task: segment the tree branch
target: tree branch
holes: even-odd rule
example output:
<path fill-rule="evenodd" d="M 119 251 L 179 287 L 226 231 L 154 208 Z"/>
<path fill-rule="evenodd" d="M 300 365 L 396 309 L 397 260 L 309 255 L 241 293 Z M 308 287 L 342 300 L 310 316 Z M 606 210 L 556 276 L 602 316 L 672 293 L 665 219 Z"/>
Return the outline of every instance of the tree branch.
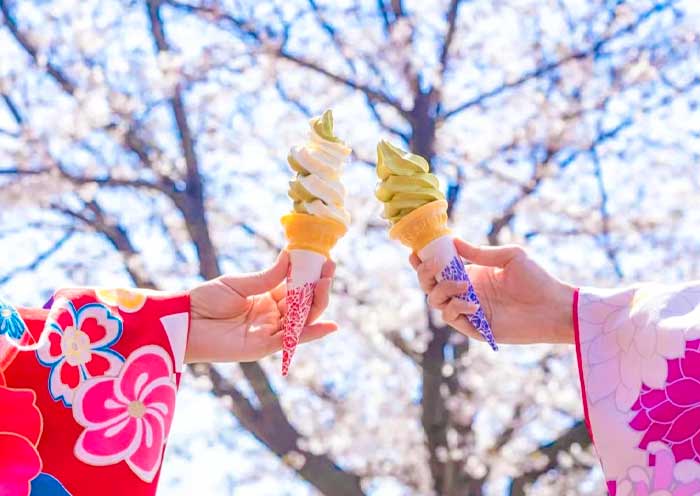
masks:
<path fill-rule="evenodd" d="M 601 165 L 597 149 L 593 147 L 590 153 L 594 167 L 594 173 L 600 196 L 600 211 L 602 227 L 602 238 L 603 248 L 607 257 L 611 264 L 619 280 L 625 278 L 615 249 L 612 244 L 611 238 L 610 221 L 610 216 L 608 208 L 608 194 L 606 189 Z"/>
<path fill-rule="evenodd" d="M 13 36 L 22 47 L 39 66 L 38 59 L 39 55 L 37 50 L 29 41 L 19 29 L 16 20 L 12 15 L 8 7 L 6 0 L 0 0 L 0 9 L 5 19 L 5 23 Z M 68 79 L 60 70 L 49 61 L 45 62 L 45 70 L 56 80 L 66 93 L 74 94 L 76 88 L 75 84 Z"/>
<path fill-rule="evenodd" d="M 542 446 L 536 451 L 530 454 L 529 458 L 533 458 L 539 456 L 545 456 L 548 460 L 546 464 L 542 467 L 525 472 L 511 482 L 510 494 L 515 496 L 525 494 L 525 490 L 527 486 L 533 483 L 542 475 L 557 466 L 557 455 L 561 452 L 566 452 L 575 444 L 579 445 L 583 448 L 587 448 L 591 442 L 584 421 L 578 421 L 567 431 L 554 441 L 546 445 Z"/>
<path fill-rule="evenodd" d="M 392 343 L 398 350 L 416 364 L 420 366 L 421 362 L 422 356 L 421 354 L 411 349 L 403 338 L 399 334 L 395 333 L 392 333 L 387 336 L 388 341 Z"/>
<path fill-rule="evenodd" d="M 460 4 L 462 0 L 451 0 L 450 3 L 447 14 L 447 30 L 445 34 L 439 59 L 440 66 L 439 67 L 440 89 L 442 87 L 447 69 L 449 58 L 449 53 L 454 37 Z M 436 115 L 440 116 L 442 108 L 442 98 L 440 98 L 436 106 Z"/>
<path fill-rule="evenodd" d="M 3 276 L 0 277 L 0 286 L 4 285 L 17 275 L 24 272 L 31 272 L 39 268 L 42 263 L 61 249 L 67 241 L 71 239 L 75 232 L 74 230 L 67 230 L 61 238 L 54 243 L 51 247 L 37 255 L 35 259 L 28 264 L 22 266 L 16 267 L 11 271 Z"/>
<path fill-rule="evenodd" d="M 495 246 L 499 244 L 499 238 L 501 231 L 514 219 L 517 207 L 526 199 L 536 192 L 545 176 L 545 168 L 554 151 L 548 151 L 547 157 L 541 162 L 536 162 L 533 167 L 533 171 L 529 182 L 521 186 L 520 191 L 507 205 L 503 210 L 500 215 L 492 220 L 490 228 L 487 237 L 489 244 Z"/>
<path fill-rule="evenodd" d="M 168 178 L 161 176 L 159 183 L 152 183 L 148 181 L 138 179 L 132 180 L 118 179 L 108 176 L 102 178 L 77 176 L 70 174 L 60 162 L 56 161 L 54 165 L 64 177 L 75 184 L 95 184 L 110 187 L 130 187 L 151 189 L 164 193 L 169 196 L 173 196 L 175 192 L 172 181 Z M 50 168 L 26 170 L 15 168 L 0 169 L 0 175 L 37 175 L 51 172 Z M 9 95 L 2 94 L 3 98 L 10 110 L 17 124 L 22 126 L 24 118 L 16 104 L 14 103 Z M 143 143 L 134 141 L 134 149 L 139 155 L 143 154 L 142 162 L 146 163 L 151 163 L 143 147 Z M 132 136 L 133 141 L 138 138 Z"/>
<path fill-rule="evenodd" d="M 163 193 L 163 186 L 146 180 L 134 179 L 120 179 L 109 176 L 101 177 L 85 177 L 72 175 L 60 164 L 55 164 L 56 168 L 65 179 L 77 185 L 95 184 L 106 188 L 115 187 L 129 187 L 155 190 Z M 33 175 L 52 174 L 52 168 L 33 169 L 3 168 L 0 171 L 0 175 L 11 175 L 22 176 Z"/>
<path fill-rule="evenodd" d="M 245 222 L 242 222 L 238 224 L 243 231 L 247 234 L 259 240 L 269 248 L 275 251 L 279 251 L 283 249 L 283 246 L 276 242 L 271 238 L 264 234 L 263 234 L 250 224 Z"/>
<path fill-rule="evenodd" d="M 406 143 L 410 143 L 410 135 L 406 132 L 399 130 L 399 129 L 388 124 L 381 115 L 374 100 L 372 100 L 369 96 L 365 95 L 365 99 L 367 105 L 378 124 L 384 129 L 389 132 L 395 135 Z"/>
<path fill-rule="evenodd" d="M 332 25 L 328 19 L 324 16 L 316 0 L 307 0 L 308 3 L 322 29 L 326 32 L 333 43 L 339 55 L 341 56 L 348 66 L 353 74 L 357 72 L 354 60 L 346 55 L 345 51 L 345 47 L 339 35 L 336 27 Z"/>
<path fill-rule="evenodd" d="M 186 195 L 173 198 L 186 220 L 186 224 L 200 261 L 200 275 L 207 280 L 217 277 L 220 273 L 217 252 L 211 239 L 206 217 L 202 179 L 199 168 L 198 158 L 194 146 L 194 139 L 188 123 L 180 83 L 177 84 L 169 101 L 174 117 L 187 169 L 186 180 Z M 162 0 L 148 0 L 146 4 L 147 12 L 149 18 L 152 37 L 158 52 L 166 52 L 170 49 L 165 36 L 165 31 L 160 11 Z"/>
<path fill-rule="evenodd" d="M 636 20 L 619 29 L 610 35 L 599 40 L 588 49 L 576 51 L 558 60 L 542 65 L 531 71 L 525 73 L 517 79 L 503 84 L 485 92 L 471 99 L 440 115 L 439 119 L 443 121 L 471 107 L 483 104 L 487 100 L 501 94 L 507 90 L 518 87 L 531 80 L 536 79 L 570 62 L 587 58 L 600 52 L 606 45 L 624 35 L 634 32 L 641 24 L 652 16 L 672 6 L 678 0 L 672 0 L 658 3 L 638 16 Z"/>
<path fill-rule="evenodd" d="M 1 93 L 2 98 L 11 114 L 16 124 L 20 127 L 24 122 L 24 121 L 18 107 L 7 93 Z"/>
<path fill-rule="evenodd" d="M 275 87 L 282 100 L 290 104 L 302 113 L 305 117 L 310 118 L 314 115 L 312 110 L 298 99 L 293 97 L 289 95 L 286 89 L 284 88 L 282 80 L 277 80 L 275 83 Z"/>
<path fill-rule="evenodd" d="M 85 204 L 84 210 L 80 212 L 58 205 L 53 205 L 52 208 L 58 212 L 80 221 L 93 230 L 103 235 L 124 258 L 125 262 L 125 269 L 131 278 L 138 287 L 156 289 L 156 283 L 144 273 L 140 264 L 138 263 L 139 253 L 134 247 L 125 228 L 117 222 L 108 220 L 99 204 L 94 200 Z"/>
<path fill-rule="evenodd" d="M 402 115 L 408 119 L 410 112 L 402 107 L 398 101 L 381 91 L 336 74 L 324 68 L 316 63 L 303 58 L 300 56 L 294 55 L 281 48 L 275 53 L 282 59 L 287 60 L 299 66 L 310 70 L 318 74 L 325 76 L 331 80 L 362 93 L 367 97 L 377 102 L 385 104 L 394 108 Z"/>
<path fill-rule="evenodd" d="M 300 435 L 287 421 L 274 393 L 267 383 L 264 373 L 256 363 L 240 364 L 261 403 L 261 408 L 257 409 L 226 379 L 218 371 L 212 364 L 198 364 L 192 367 L 193 374 L 198 377 L 205 376 L 211 380 L 213 393 L 218 397 L 232 399 L 227 405 L 229 410 L 249 432 L 324 494 L 336 496 L 360 496 L 364 494 L 358 476 L 344 471 L 324 455 L 315 455 L 298 447 Z"/>
<path fill-rule="evenodd" d="M 390 31 L 391 21 L 389 18 L 389 13 L 388 9 L 384 0 L 377 0 L 377 9 L 383 21 L 384 34 L 389 34 Z"/>
<path fill-rule="evenodd" d="M 291 53 L 281 46 L 273 52 L 275 56 L 316 73 L 349 88 L 360 92 L 379 103 L 383 103 L 392 107 L 405 117 L 409 117 L 409 111 L 403 108 L 398 101 L 382 91 L 335 73 L 323 67 L 317 63 Z M 220 21 L 225 21 L 234 28 L 259 46 L 263 45 L 265 37 L 255 29 L 253 24 L 244 20 L 222 12 L 218 9 L 202 5 L 195 5 L 187 4 L 178 0 L 164 0 L 169 6 L 188 12 L 195 12 L 209 16 Z"/>
<path fill-rule="evenodd" d="M 49 61 L 40 64 L 38 50 L 32 45 L 27 37 L 20 31 L 16 22 L 9 9 L 5 0 L 0 0 L 0 9 L 10 29 L 11 33 L 16 41 L 40 69 L 44 69 L 53 78 L 66 94 L 75 97 L 77 87 L 60 68 Z M 166 192 L 175 190 L 173 181 L 168 177 L 160 174 L 153 164 L 149 156 L 147 144 L 139 138 L 133 124 L 137 121 L 129 122 L 128 130 L 125 137 L 125 144 L 127 148 L 137 155 L 142 164 L 152 170 L 164 187 L 162 191 Z M 109 131 L 117 126 L 113 123 L 105 126 L 104 130 Z M 9 107 L 12 103 L 8 98 L 3 98 Z M 21 119 L 17 106 L 10 107 L 15 110 Z"/>
<path fill-rule="evenodd" d="M 447 15 L 447 20 L 448 28 L 443 43 L 439 60 L 441 68 L 440 69 L 442 76 L 445 73 L 448 61 L 449 52 L 454 36 L 458 16 L 458 12 L 461 0 L 451 0 Z"/>

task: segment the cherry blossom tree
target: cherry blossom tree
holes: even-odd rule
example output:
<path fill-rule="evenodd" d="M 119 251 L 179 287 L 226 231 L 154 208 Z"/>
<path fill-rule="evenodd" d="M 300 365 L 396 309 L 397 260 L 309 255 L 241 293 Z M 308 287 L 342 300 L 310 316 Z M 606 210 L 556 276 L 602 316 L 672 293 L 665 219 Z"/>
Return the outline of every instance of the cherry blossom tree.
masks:
<path fill-rule="evenodd" d="M 330 316 L 341 324 L 341 334 L 301 350 L 288 380 L 279 378 L 279 357 L 248 365 L 193 365 L 180 396 L 181 419 L 176 424 L 163 478 L 168 492 L 212 478 L 217 454 L 245 453 L 239 465 L 218 468 L 217 495 L 227 486 L 288 485 L 300 494 L 356 495 L 367 494 L 603 494 L 603 484 L 583 421 L 571 347 L 506 348 L 498 354 L 449 330 L 428 310 L 402 248 L 390 242 L 374 196 L 374 145 L 382 136 L 429 158 L 444 185 L 455 232 L 475 243 L 527 243 L 534 255 L 559 276 L 579 284 L 617 285 L 646 279 L 681 280 L 698 276 L 698 163 L 700 128 L 700 12 L 693 1 L 513 0 L 470 2 L 457 0 L 399 1 L 86 0 L 0 1 L 0 203 L 3 290 L 30 305 L 60 284 L 128 284 L 175 290 L 226 272 L 256 270 L 269 263 L 284 243 L 278 218 L 288 209 L 286 151 L 306 133 L 306 119 L 332 106 L 338 132 L 355 150 L 345 176 L 354 226 L 334 252 L 339 265 Z M 178 468 L 207 459 L 206 474 L 185 476 Z"/>

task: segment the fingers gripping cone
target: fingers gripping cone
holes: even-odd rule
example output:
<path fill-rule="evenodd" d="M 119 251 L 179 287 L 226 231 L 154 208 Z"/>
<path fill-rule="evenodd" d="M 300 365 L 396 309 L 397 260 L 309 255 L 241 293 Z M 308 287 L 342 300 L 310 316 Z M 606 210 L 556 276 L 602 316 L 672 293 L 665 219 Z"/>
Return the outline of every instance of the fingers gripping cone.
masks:
<path fill-rule="evenodd" d="M 441 280 L 466 281 L 468 285 L 468 290 L 458 297 L 477 305 L 477 311 L 473 314 L 467 316 L 469 321 L 494 350 L 498 349 L 489 323 L 485 315 L 461 258 L 457 252 L 447 224 L 447 202 L 443 200 L 438 200 L 426 204 L 414 210 L 399 220 L 390 231 L 391 239 L 397 239 L 417 253 L 421 260 L 436 258 L 442 268 L 437 278 L 439 282 Z"/>
<path fill-rule="evenodd" d="M 283 326 L 283 352 L 282 375 L 287 376 L 290 364 L 313 303 L 314 292 L 321 275 L 323 265 L 329 257 L 329 252 L 346 231 L 345 225 L 332 219 L 299 213 L 292 213 L 281 217 L 288 242 L 287 250 L 290 254 L 290 270 L 287 280 L 287 313 Z"/>

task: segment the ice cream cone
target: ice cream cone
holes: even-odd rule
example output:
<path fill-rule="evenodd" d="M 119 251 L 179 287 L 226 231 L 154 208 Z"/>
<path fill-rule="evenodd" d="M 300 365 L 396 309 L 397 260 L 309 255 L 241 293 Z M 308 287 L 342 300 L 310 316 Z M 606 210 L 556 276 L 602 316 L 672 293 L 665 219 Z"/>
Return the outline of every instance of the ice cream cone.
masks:
<path fill-rule="evenodd" d="M 285 229 L 288 245 L 291 269 L 287 279 L 287 314 L 285 318 L 283 333 L 283 352 L 282 375 L 286 376 L 311 308 L 316 284 L 320 278 L 323 265 L 330 256 L 329 252 L 346 231 L 345 225 L 332 219 L 299 213 L 291 213 L 282 217 L 281 221 Z"/>
<path fill-rule="evenodd" d="M 392 227 L 390 231 L 390 238 L 396 239 L 417 253 L 432 241 L 442 236 L 450 234 L 450 230 L 447 226 L 447 202 L 443 200 L 438 200 L 426 204 L 416 209 L 405 216 Z"/>
<path fill-rule="evenodd" d="M 488 321 L 484 313 L 477 295 L 469 278 L 461 258 L 456 250 L 450 230 L 447 226 L 447 202 L 442 199 L 425 204 L 406 215 L 394 225 L 390 231 L 390 238 L 398 240 L 418 254 L 421 260 L 436 258 L 441 269 L 437 279 L 444 280 L 465 281 L 468 285 L 467 291 L 458 298 L 474 303 L 478 306 L 476 313 L 467 316 L 469 321 L 494 350 L 498 349 Z"/>
<path fill-rule="evenodd" d="M 329 253 L 332 248 L 345 233 L 347 229 L 343 224 L 332 219 L 313 215 L 294 212 L 283 216 L 281 220 L 285 230 L 286 237 L 288 241 L 288 250 L 306 250 L 318 253 L 327 258 L 330 257 Z"/>

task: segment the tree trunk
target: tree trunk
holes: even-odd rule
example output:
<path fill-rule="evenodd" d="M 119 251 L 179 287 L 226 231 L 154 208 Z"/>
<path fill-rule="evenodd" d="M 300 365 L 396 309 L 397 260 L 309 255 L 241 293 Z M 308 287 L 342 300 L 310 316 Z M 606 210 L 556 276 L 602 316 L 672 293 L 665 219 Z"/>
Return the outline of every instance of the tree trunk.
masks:
<path fill-rule="evenodd" d="M 475 493 L 470 489 L 475 481 L 465 474 L 460 463 L 447 459 L 441 459 L 440 452 L 447 450 L 447 431 L 450 424 L 449 413 L 446 408 L 444 392 L 448 387 L 446 378 L 442 375 L 445 362 L 445 352 L 449 337 L 450 329 L 437 327 L 432 320 L 430 308 L 426 305 L 426 312 L 432 339 L 422 357 L 422 404 L 423 408 L 421 419 L 426 438 L 426 443 L 429 454 L 429 463 L 435 492 L 441 496 L 464 496 Z M 419 90 L 415 98 L 410 120 L 412 128 L 412 133 L 410 143 L 411 151 L 424 157 L 431 163 L 435 156 L 436 126 L 436 92 L 432 90 L 425 92 Z"/>

